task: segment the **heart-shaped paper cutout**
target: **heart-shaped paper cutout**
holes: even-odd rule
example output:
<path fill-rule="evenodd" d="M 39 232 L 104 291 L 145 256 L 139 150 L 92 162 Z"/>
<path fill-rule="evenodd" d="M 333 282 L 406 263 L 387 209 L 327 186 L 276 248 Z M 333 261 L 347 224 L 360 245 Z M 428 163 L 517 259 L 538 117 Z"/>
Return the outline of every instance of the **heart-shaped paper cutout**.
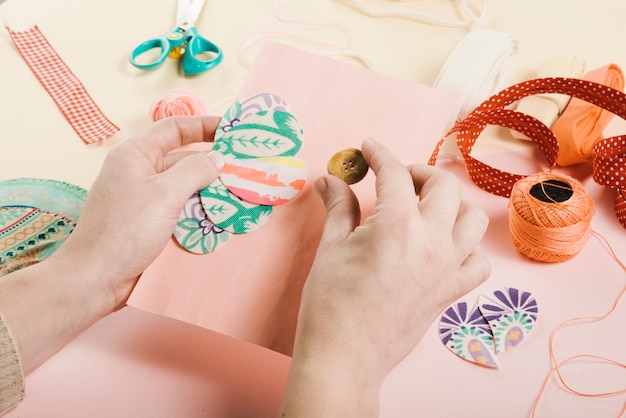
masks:
<path fill-rule="evenodd" d="M 448 308 L 443 314 L 439 326 L 439 335 L 441 340 L 447 348 L 460 357 L 468 361 L 492 368 L 498 368 L 498 363 L 494 353 L 493 337 L 489 326 L 477 306 L 473 306 L 469 309 L 466 302 L 460 302 Z"/>
<path fill-rule="evenodd" d="M 530 292 L 524 291 L 514 288 L 505 288 L 494 291 L 492 295 L 487 296 L 483 295 L 479 297 L 478 304 L 481 312 L 491 329 L 494 338 L 496 354 L 501 354 L 519 345 L 528 335 L 531 331 L 537 319 L 538 309 L 537 302 Z"/>
<path fill-rule="evenodd" d="M 497 355 L 501 354 L 517 346 L 527 338 L 537 319 L 538 311 L 538 305 L 531 293 L 514 288 L 503 287 L 494 291 L 488 295 L 481 295 L 478 300 L 478 304 L 469 309 L 466 302 L 460 302 L 447 309 L 442 316 L 439 327 L 439 336 L 444 345 L 460 357 L 470 361 L 491 367 L 498 367 Z"/>

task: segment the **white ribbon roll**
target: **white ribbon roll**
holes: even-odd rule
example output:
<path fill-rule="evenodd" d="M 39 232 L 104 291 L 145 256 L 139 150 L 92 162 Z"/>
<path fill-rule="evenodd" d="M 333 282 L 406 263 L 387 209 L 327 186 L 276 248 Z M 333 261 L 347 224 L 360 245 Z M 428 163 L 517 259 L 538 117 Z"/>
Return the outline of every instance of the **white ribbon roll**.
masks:
<path fill-rule="evenodd" d="M 570 100 L 570 96 L 558 94 L 539 94 L 525 97 L 520 100 L 517 105 L 516 110 L 534 117 L 549 127 L 553 127 L 552 126 L 567 106 Z M 541 63 L 534 78 L 555 77 L 582 78 L 585 73 L 586 64 L 585 60 L 575 56 L 571 57 L 556 55 L 545 58 Z M 513 138 L 529 140 L 525 135 L 514 130 L 510 130 Z"/>
<path fill-rule="evenodd" d="M 509 85 L 516 64 L 518 49 L 518 42 L 512 34 L 482 28 L 478 28 L 471 31 L 463 38 L 446 60 L 434 84 L 435 87 L 454 92 L 460 95 L 457 110 L 454 115 L 456 120 L 460 120 L 467 116 L 472 110 L 485 100 Z"/>

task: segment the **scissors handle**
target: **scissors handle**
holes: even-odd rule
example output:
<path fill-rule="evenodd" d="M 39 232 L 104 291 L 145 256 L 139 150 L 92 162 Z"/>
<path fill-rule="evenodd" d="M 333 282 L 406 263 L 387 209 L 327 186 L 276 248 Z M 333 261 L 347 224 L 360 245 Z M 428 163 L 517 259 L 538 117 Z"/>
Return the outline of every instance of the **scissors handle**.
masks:
<path fill-rule="evenodd" d="M 136 67 L 143 70 L 154 70 L 160 67 L 169 55 L 182 46 L 185 41 L 184 33 L 179 29 L 177 28 L 162 36 L 145 41 L 139 45 L 131 52 L 130 59 L 131 64 Z M 142 56 L 152 50 L 161 50 L 148 54 L 151 56 L 156 53 L 158 53 L 157 57 L 151 60 L 146 61 L 145 57 Z"/>
<path fill-rule="evenodd" d="M 222 61 L 223 55 L 221 49 L 216 45 L 207 39 L 199 35 L 195 27 L 192 27 L 187 30 L 185 38 L 185 50 L 182 61 L 182 67 L 184 72 L 188 74 L 197 74 L 206 71 L 215 67 Z"/>

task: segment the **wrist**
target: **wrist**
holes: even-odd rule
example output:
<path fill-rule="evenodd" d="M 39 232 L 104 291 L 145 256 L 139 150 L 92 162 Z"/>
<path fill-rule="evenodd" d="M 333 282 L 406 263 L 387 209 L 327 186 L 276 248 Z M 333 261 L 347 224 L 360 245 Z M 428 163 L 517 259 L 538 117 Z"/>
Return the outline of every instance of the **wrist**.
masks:
<path fill-rule="evenodd" d="M 370 347 L 356 347 L 349 344 L 338 344 L 327 338 L 310 337 L 300 330 L 296 338 L 292 362 L 281 410 L 281 416 L 313 417 L 324 416 L 349 417 L 377 417 L 379 413 L 379 394 L 385 376 L 380 365 L 378 354 Z"/>
<path fill-rule="evenodd" d="M 328 416 L 341 417 L 377 417 L 379 413 L 379 396 L 381 383 L 367 372 L 367 367 L 337 366 L 335 362 L 330 362 L 323 359 L 294 357 L 290 371 L 286 390 L 281 408 L 281 417 L 299 417 L 297 418 Z"/>
<path fill-rule="evenodd" d="M 59 284 L 68 294 L 67 300 L 74 312 L 80 312 L 85 321 L 92 323 L 114 311 L 118 304 L 116 300 L 114 290 L 110 284 L 109 273 L 107 266 L 99 257 L 95 256 L 84 250 L 76 251 L 72 246 L 64 245 L 48 258 L 45 262 L 54 277 L 61 282 Z"/>
<path fill-rule="evenodd" d="M 99 319 L 108 313 L 111 300 L 105 296 L 105 292 L 94 289 L 94 273 L 87 270 L 85 265 L 74 263 L 72 259 L 63 255 L 56 256 L 56 252 L 51 256 L 39 263 L 7 275 L 0 283 L 0 304 L 5 321 L 10 328 L 17 344 L 25 374 L 32 371 L 58 350 Z"/>

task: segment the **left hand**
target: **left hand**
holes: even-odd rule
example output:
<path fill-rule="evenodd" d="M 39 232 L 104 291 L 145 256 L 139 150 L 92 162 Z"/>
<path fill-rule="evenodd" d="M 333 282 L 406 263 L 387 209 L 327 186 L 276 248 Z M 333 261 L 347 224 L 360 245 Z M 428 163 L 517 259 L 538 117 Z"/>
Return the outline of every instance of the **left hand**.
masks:
<path fill-rule="evenodd" d="M 217 117 L 203 116 L 198 117 L 172 117 L 156 122 L 146 130 L 111 151 L 106 158 L 100 173 L 89 192 L 76 228 L 64 244 L 52 257 L 65 260 L 90 271 L 89 277 L 100 283 L 93 283 L 97 292 L 103 287 L 113 292 L 107 303 L 113 310 L 122 306 L 129 296 L 139 276 L 164 248 L 174 229 L 180 212 L 185 202 L 194 192 L 207 186 L 218 177 L 224 159 L 218 152 L 171 152 L 180 146 L 196 142 L 212 142 L 219 121 Z"/>

